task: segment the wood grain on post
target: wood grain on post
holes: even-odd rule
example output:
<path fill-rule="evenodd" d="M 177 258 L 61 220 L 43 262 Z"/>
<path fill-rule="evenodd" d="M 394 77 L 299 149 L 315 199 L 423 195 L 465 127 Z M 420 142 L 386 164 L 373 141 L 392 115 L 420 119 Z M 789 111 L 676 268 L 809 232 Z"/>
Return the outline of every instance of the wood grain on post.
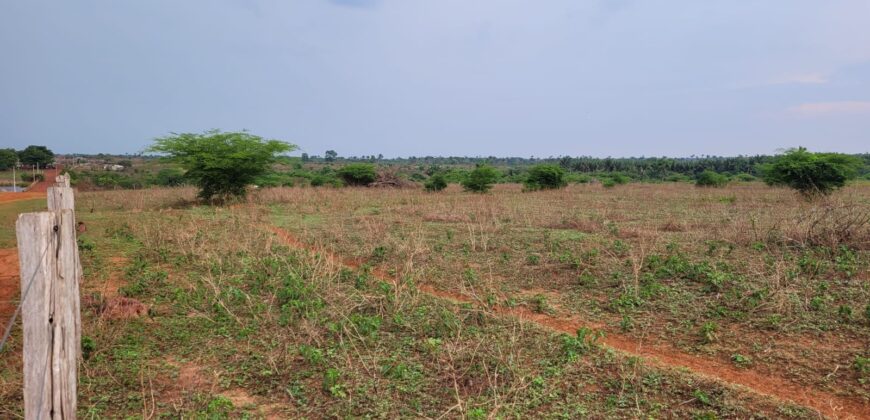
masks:
<path fill-rule="evenodd" d="M 74 215 L 75 204 L 73 188 L 68 187 L 49 187 L 47 190 L 47 206 L 49 211 L 69 210 L 73 211 L 69 224 L 73 227 L 71 242 L 73 245 L 72 250 L 75 254 L 73 259 L 76 263 L 76 268 L 79 275 L 76 279 L 76 285 L 72 299 L 72 303 L 75 316 L 76 325 L 75 338 L 77 343 L 81 343 L 81 332 L 80 328 L 81 324 L 80 313 L 80 300 L 78 284 L 80 283 L 82 270 L 78 252 L 77 240 L 75 231 L 76 223 Z M 68 175 L 62 175 L 57 178 L 65 178 L 67 186 L 69 184 Z"/>
<path fill-rule="evenodd" d="M 63 174 L 58 176 L 55 178 L 56 185 L 59 187 L 70 187 L 70 176 L 67 174 Z"/>
<path fill-rule="evenodd" d="M 77 369 L 80 330 L 78 292 L 79 281 L 81 274 L 75 238 L 74 212 L 70 209 L 58 211 L 20 214 L 16 224 L 22 293 L 27 293 L 22 303 L 24 375 L 24 403 L 26 419 L 74 419 L 76 415 Z"/>

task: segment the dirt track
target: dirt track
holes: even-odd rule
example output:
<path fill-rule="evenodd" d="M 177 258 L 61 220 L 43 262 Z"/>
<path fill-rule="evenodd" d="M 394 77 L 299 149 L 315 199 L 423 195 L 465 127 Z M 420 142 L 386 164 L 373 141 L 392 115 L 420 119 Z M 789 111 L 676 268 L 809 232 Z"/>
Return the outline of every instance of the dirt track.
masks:
<path fill-rule="evenodd" d="M 741 387 L 758 394 L 774 398 L 781 401 L 789 401 L 815 410 L 825 417 L 845 419 L 870 419 L 870 406 L 859 400 L 841 397 L 815 388 L 795 383 L 785 378 L 770 373 L 738 368 L 719 360 L 688 354 L 667 345 L 645 343 L 629 337 L 608 332 L 602 340 L 605 346 L 627 355 L 641 357 L 651 365 L 666 368 L 684 368 L 699 376 L 709 378 L 729 385 Z M 535 323 L 551 330 L 573 335 L 582 327 L 598 330 L 600 326 L 591 324 L 576 318 L 558 318 L 545 314 L 534 312 L 524 307 L 510 307 L 497 306 L 492 308 L 496 313 L 515 317 Z M 353 261 L 345 260 L 322 249 L 316 249 L 296 238 L 286 230 L 276 227 L 270 229 L 287 244 L 297 248 L 316 252 L 329 258 L 338 264 L 358 269 L 360 265 Z M 429 285 L 424 284 L 419 287 L 422 292 L 431 296 L 462 303 L 477 303 L 470 297 L 456 292 L 439 290 Z M 372 274 L 384 281 L 395 283 L 392 275 L 375 269 Z"/>
<path fill-rule="evenodd" d="M 0 249 L 0 321 L 3 326 L 14 310 L 17 303 L 15 300 L 18 295 L 20 287 L 19 282 L 19 276 L 18 253 L 16 248 L 9 248 L 7 249 Z M 7 192 L 0 193 L 0 205 L 18 201 L 29 200 L 39 198 L 43 198 L 46 196 L 47 188 L 53 185 L 59 169 L 44 170 L 45 180 L 34 184 L 32 188 L 26 192 L 21 193 Z"/>

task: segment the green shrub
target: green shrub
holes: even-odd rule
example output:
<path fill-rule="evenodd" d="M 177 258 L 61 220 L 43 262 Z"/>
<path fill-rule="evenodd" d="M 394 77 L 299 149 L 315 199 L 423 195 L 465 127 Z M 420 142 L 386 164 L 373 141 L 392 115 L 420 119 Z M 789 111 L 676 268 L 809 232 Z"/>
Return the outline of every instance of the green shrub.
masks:
<path fill-rule="evenodd" d="M 156 175 L 154 179 L 154 184 L 160 186 L 176 186 L 184 184 L 185 180 L 184 175 L 184 171 L 180 169 L 176 168 L 164 168 L 159 171 Z"/>
<path fill-rule="evenodd" d="M 361 163 L 356 163 L 352 164 L 348 164 L 337 171 L 338 175 L 346 184 L 354 186 L 364 186 L 374 182 L 377 178 L 377 173 L 373 164 Z"/>
<path fill-rule="evenodd" d="M 792 149 L 777 157 L 772 162 L 760 166 L 763 180 L 770 185 L 782 185 L 791 187 L 806 197 L 829 194 L 845 185 L 848 180 L 856 179 L 864 163 L 856 157 L 837 153 L 812 153 L 801 147 L 797 149 Z"/>
<path fill-rule="evenodd" d="M 448 185 L 445 175 L 441 173 L 436 173 L 429 178 L 425 183 L 425 187 L 426 191 L 435 192 L 444 190 Z"/>
<path fill-rule="evenodd" d="M 728 178 L 724 175 L 723 175 L 711 170 L 706 170 L 697 175 L 696 180 L 696 185 L 703 187 L 721 187 L 725 186 L 728 182 Z"/>
<path fill-rule="evenodd" d="M 734 175 L 733 179 L 734 179 L 741 182 L 749 182 L 758 181 L 757 177 L 747 173 L 740 173 L 735 175 Z"/>
<path fill-rule="evenodd" d="M 531 191 L 545 189 L 558 189 L 564 187 L 567 183 L 565 176 L 565 172 L 563 168 L 557 165 L 549 164 L 542 164 L 531 167 L 528 172 L 528 176 L 525 181 L 525 189 Z"/>
<path fill-rule="evenodd" d="M 462 180 L 462 185 L 466 191 L 481 193 L 487 192 L 491 189 L 493 184 L 497 181 L 500 175 L 498 171 L 491 166 L 484 164 L 478 164 L 476 168 L 470 172 L 468 174 L 465 179 Z"/>

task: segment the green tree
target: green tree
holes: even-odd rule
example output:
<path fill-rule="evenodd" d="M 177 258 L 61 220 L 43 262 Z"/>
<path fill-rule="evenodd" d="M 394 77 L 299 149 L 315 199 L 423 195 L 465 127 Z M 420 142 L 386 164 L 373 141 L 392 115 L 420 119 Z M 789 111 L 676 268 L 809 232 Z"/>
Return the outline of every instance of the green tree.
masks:
<path fill-rule="evenodd" d="M 335 161 L 338 156 L 337 152 L 333 150 L 327 150 L 324 155 L 325 156 L 324 160 L 328 162 L 332 162 Z"/>
<path fill-rule="evenodd" d="M 424 184 L 426 191 L 435 192 L 444 190 L 448 185 L 445 175 L 441 173 L 436 173 L 431 176 Z"/>
<path fill-rule="evenodd" d="M 13 167 L 16 163 L 18 159 L 18 155 L 14 149 L 9 148 L 7 149 L 0 149 L 0 170 L 7 170 Z"/>
<path fill-rule="evenodd" d="M 54 162 L 54 153 L 45 146 L 30 145 L 23 150 L 18 152 L 18 157 L 21 163 L 28 165 L 37 165 L 44 167 Z"/>
<path fill-rule="evenodd" d="M 356 163 L 352 164 L 348 164 L 337 171 L 339 176 L 347 185 L 362 186 L 367 185 L 373 182 L 377 179 L 377 174 L 374 165 L 363 163 Z"/>
<path fill-rule="evenodd" d="M 466 191 L 481 193 L 485 193 L 491 189 L 493 184 L 497 181 L 500 175 L 498 171 L 492 166 L 485 164 L 478 164 L 475 169 L 468 173 L 466 177 L 462 181 L 462 185 Z"/>
<path fill-rule="evenodd" d="M 792 149 L 777 157 L 771 162 L 760 166 L 763 180 L 770 185 L 786 185 L 796 190 L 806 197 L 810 197 L 818 195 L 826 195 L 844 186 L 846 182 L 857 177 L 863 166 L 862 160 L 854 156 L 835 153 L 812 153 L 801 147 L 796 149 Z"/>
<path fill-rule="evenodd" d="M 728 182 L 728 177 L 711 170 L 705 170 L 696 176 L 696 185 L 704 187 L 721 187 L 725 186 Z"/>
<path fill-rule="evenodd" d="M 167 154 L 169 160 L 179 163 L 186 170 L 185 178 L 200 188 L 199 197 L 205 200 L 216 198 L 223 199 L 233 196 L 245 196 L 246 186 L 251 184 L 255 178 L 267 172 L 279 154 L 295 150 L 296 145 L 276 140 L 266 140 L 261 137 L 244 132 L 222 132 L 217 129 L 200 134 L 192 133 L 182 133 L 156 139 L 147 151 Z"/>
<path fill-rule="evenodd" d="M 542 164 L 531 167 L 528 172 L 528 175 L 524 183 L 526 189 L 531 191 L 545 189 L 558 189 L 567 185 L 564 169 L 558 165 L 550 164 Z"/>

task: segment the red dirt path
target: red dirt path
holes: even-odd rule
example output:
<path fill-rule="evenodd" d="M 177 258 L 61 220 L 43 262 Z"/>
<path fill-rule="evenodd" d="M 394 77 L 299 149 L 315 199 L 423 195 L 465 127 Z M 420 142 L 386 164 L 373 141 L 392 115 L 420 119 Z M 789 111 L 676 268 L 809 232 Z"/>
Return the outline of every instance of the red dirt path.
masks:
<path fill-rule="evenodd" d="M 716 359 L 707 358 L 684 353 L 668 345 L 645 343 L 630 337 L 608 332 L 602 340 L 605 346 L 631 356 L 638 356 L 643 358 L 651 365 L 669 369 L 684 368 L 696 375 L 708 378 L 782 401 L 789 401 L 815 410 L 823 416 L 844 419 L 870 419 L 870 405 L 858 399 L 842 397 L 808 386 L 795 383 L 785 378 L 748 369 L 740 369 Z M 551 330 L 573 335 L 582 327 L 598 330 L 602 327 L 577 318 L 558 318 L 545 314 L 535 312 L 523 307 L 512 307 L 496 306 L 491 308 L 497 313 L 511 316 L 536 323 Z M 322 249 L 318 249 L 299 240 L 284 229 L 273 226 L 269 228 L 286 243 L 296 248 L 313 251 L 325 256 L 335 263 L 359 269 L 359 264 L 353 261 L 345 260 Z M 476 304 L 474 299 L 457 292 L 439 290 L 430 285 L 423 284 L 418 288 L 428 295 L 456 302 Z M 375 270 L 372 274 L 382 280 L 395 283 L 394 277 L 380 270 Z"/>
<path fill-rule="evenodd" d="M 18 253 L 16 247 L 7 249 L 0 249 L 0 321 L 4 326 L 6 321 L 15 309 L 17 303 L 13 300 L 18 296 L 20 287 L 19 277 Z M 0 192 L 0 205 L 12 202 L 46 197 L 47 187 L 54 185 L 57 174 L 61 168 L 44 170 L 44 180 L 35 184 L 26 192 Z"/>

